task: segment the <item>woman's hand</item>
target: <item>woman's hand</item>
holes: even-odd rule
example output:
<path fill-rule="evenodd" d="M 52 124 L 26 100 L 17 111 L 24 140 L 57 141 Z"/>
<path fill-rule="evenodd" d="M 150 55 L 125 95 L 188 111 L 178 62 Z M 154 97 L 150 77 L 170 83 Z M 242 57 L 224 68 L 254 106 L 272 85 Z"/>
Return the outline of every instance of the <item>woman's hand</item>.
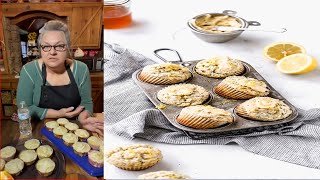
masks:
<path fill-rule="evenodd" d="M 89 117 L 85 119 L 79 119 L 79 120 L 82 125 L 82 127 L 90 131 L 98 133 L 101 136 L 103 136 L 104 126 L 104 121 L 96 118 L 97 117 Z"/>
<path fill-rule="evenodd" d="M 60 117 L 72 118 L 79 115 L 83 110 L 84 108 L 84 106 L 78 106 L 74 111 L 74 107 L 64 108 L 60 109 L 59 111 Z"/>

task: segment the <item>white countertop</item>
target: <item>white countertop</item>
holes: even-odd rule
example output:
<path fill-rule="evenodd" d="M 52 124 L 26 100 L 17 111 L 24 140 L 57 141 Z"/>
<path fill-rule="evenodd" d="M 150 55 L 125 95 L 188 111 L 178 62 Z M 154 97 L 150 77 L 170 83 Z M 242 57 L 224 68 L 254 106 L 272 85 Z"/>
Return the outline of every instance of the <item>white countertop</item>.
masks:
<path fill-rule="evenodd" d="M 297 1 L 281 0 L 267 0 L 261 1 L 251 0 L 188 0 L 182 1 L 174 0 L 132 0 L 133 25 L 127 28 L 104 31 L 104 41 L 110 43 L 116 43 L 136 51 L 159 62 L 153 54 L 154 50 L 160 48 L 172 48 L 177 50 L 185 61 L 207 58 L 217 55 L 227 55 L 248 62 L 281 94 L 296 107 L 306 109 L 320 107 L 320 97 L 319 93 L 320 87 L 320 68 L 306 74 L 298 75 L 285 75 L 276 70 L 275 63 L 265 58 L 262 53 L 264 47 L 271 43 L 279 41 L 289 41 L 303 45 L 306 49 L 308 54 L 316 58 L 320 63 L 320 27 L 318 17 L 320 13 L 316 0 Z M 309 178 L 320 178 L 320 170 L 304 167 L 257 155 L 244 150 L 236 144 L 226 145 L 179 145 L 165 144 L 148 141 L 142 139 L 128 140 L 110 133 L 106 132 L 105 139 L 105 149 L 107 150 L 120 145 L 136 143 L 145 143 L 155 146 L 162 151 L 164 158 L 159 164 L 146 170 L 134 172 L 122 170 L 105 163 L 105 179 L 133 179 L 143 173 L 161 170 L 171 170 L 180 172 L 196 179 L 205 178 L 217 179 L 252 178 L 283 178 L 287 179 L 294 178 L 302 179 Z M 228 9 L 237 11 L 239 16 L 249 21 L 254 20 L 260 22 L 265 28 L 287 28 L 287 32 L 282 34 L 259 32 L 244 32 L 237 39 L 224 43 L 206 43 L 194 36 L 187 27 L 186 22 L 194 16 L 207 12 L 221 12 Z M 318 15 L 311 17 L 311 12 Z"/>

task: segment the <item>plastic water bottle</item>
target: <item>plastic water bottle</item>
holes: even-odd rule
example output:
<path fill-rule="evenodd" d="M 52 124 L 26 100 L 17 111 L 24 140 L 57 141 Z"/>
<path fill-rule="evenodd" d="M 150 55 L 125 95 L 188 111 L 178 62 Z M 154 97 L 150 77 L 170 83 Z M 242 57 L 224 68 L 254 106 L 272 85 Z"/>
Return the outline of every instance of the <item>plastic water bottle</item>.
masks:
<path fill-rule="evenodd" d="M 31 120 L 30 113 L 28 107 L 24 101 L 21 101 L 18 106 L 18 115 L 19 121 L 20 135 L 23 136 L 27 136 L 31 134 L 32 132 Z"/>

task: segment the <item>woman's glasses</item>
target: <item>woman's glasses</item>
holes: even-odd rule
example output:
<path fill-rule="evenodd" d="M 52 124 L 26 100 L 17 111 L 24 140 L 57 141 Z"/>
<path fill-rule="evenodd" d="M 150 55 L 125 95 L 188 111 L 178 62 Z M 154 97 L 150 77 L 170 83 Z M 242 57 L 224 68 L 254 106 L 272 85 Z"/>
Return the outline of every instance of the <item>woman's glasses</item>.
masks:
<path fill-rule="evenodd" d="M 66 44 L 61 44 L 57 45 L 52 45 L 54 46 L 48 45 L 40 45 L 41 49 L 45 52 L 47 52 L 51 51 L 52 47 L 53 47 L 55 51 L 57 51 L 62 52 L 66 50 Z"/>

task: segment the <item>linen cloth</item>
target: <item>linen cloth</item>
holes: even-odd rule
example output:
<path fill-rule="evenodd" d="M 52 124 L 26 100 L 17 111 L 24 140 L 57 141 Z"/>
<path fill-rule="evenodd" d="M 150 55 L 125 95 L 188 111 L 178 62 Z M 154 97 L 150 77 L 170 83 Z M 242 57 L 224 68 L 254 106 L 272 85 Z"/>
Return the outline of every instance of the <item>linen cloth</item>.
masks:
<path fill-rule="evenodd" d="M 132 78 L 132 73 L 141 68 L 147 65 L 156 63 L 154 61 L 138 53 L 115 44 L 105 44 L 105 48 L 104 79 L 105 83 L 104 88 L 104 100 L 105 128 L 107 133 L 114 133 L 127 139 L 141 138 L 152 141 L 164 143 L 179 144 L 201 144 L 224 145 L 232 142 L 236 143 L 244 149 L 253 153 L 287 162 L 314 168 L 320 169 L 320 109 L 316 108 L 305 111 L 298 108 L 299 116 L 288 125 L 274 129 L 265 130 L 260 132 L 255 132 L 234 136 L 210 137 L 200 133 L 191 134 L 192 139 L 186 133 L 170 124 L 163 114 L 151 103 L 140 88 L 134 82 Z"/>

